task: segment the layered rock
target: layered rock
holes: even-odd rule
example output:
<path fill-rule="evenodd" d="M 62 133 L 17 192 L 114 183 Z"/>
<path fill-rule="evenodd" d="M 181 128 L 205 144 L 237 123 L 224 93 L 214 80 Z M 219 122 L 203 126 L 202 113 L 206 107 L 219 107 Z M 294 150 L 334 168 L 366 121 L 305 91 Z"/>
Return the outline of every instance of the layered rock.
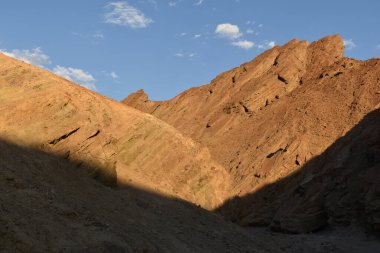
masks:
<path fill-rule="evenodd" d="M 221 165 L 211 159 L 209 151 L 167 124 L 150 115 L 146 114 L 90 91 L 44 70 L 16 60 L 0 54 L 0 137 L 7 141 L 57 154 L 69 160 L 77 162 L 79 166 L 92 168 L 91 173 L 106 184 L 123 186 L 128 185 L 159 192 L 175 198 L 181 198 L 206 208 L 212 208 L 220 204 L 229 193 L 229 176 Z"/>
<path fill-rule="evenodd" d="M 245 225 L 250 224 L 270 225 L 283 215 L 277 214 L 277 198 L 273 198 L 267 203 L 269 211 L 262 212 L 260 206 L 251 201 L 235 201 L 255 194 L 268 185 L 276 184 L 300 170 L 314 158 L 320 155 L 337 140 L 345 135 L 369 113 L 377 108 L 380 102 L 380 61 L 376 59 L 360 61 L 343 57 L 343 42 L 340 36 L 334 35 L 309 44 L 304 41 L 293 40 L 283 46 L 277 46 L 261 54 L 252 61 L 219 75 L 208 85 L 190 89 L 170 100 L 162 102 L 154 102 L 147 100 L 132 100 L 130 95 L 124 102 L 136 108 L 153 114 L 209 148 L 213 158 L 222 164 L 231 176 L 233 181 L 233 193 L 236 199 L 222 209 L 225 215 Z M 306 209 L 303 228 L 292 229 L 296 222 L 289 219 L 288 225 L 280 225 L 284 230 L 295 231 L 313 231 L 321 226 L 312 224 L 333 224 L 333 213 L 328 213 L 326 218 L 324 213 L 310 201 L 304 199 L 302 211 Z M 323 205 L 328 204 L 318 191 L 315 197 Z M 309 218 L 308 214 L 313 214 L 316 218 Z M 369 189 L 360 189 L 362 194 Z M 346 216 L 352 221 L 354 216 Z M 286 188 L 281 191 L 294 191 Z M 300 210 L 296 215 L 302 215 Z"/>

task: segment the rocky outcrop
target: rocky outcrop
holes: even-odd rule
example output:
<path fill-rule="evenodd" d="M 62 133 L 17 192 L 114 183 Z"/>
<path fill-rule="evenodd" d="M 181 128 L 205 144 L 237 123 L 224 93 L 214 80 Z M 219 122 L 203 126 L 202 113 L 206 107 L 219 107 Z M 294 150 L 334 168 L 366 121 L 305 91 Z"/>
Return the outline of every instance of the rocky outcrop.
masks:
<path fill-rule="evenodd" d="M 212 160 L 208 150 L 182 134 L 173 127 L 150 115 L 146 114 L 90 91 L 39 68 L 24 63 L 0 54 L 0 137 L 11 142 L 57 154 L 70 161 L 74 161 L 80 166 L 90 166 L 93 176 L 108 185 L 118 185 L 122 187 L 129 185 L 158 192 L 176 198 L 180 198 L 209 209 L 218 206 L 229 194 L 229 176 L 220 164 Z"/>
<path fill-rule="evenodd" d="M 314 158 L 322 154 L 340 138 L 357 125 L 367 114 L 376 109 L 380 101 L 379 83 L 380 73 L 380 61 L 376 59 L 360 61 L 343 57 L 344 49 L 342 38 L 335 34 L 309 44 L 305 41 L 293 40 L 282 46 L 275 47 L 258 56 L 252 61 L 217 76 L 210 84 L 186 91 L 171 100 L 160 102 L 160 106 L 153 114 L 209 148 L 212 157 L 226 168 L 232 179 L 232 192 L 235 197 L 231 203 L 245 203 L 235 207 L 231 204 L 227 205 L 230 210 L 223 209 L 226 216 L 243 224 L 269 225 L 287 215 L 276 213 L 276 208 L 264 212 L 252 202 L 236 201 L 259 191 L 268 185 L 276 184 L 300 170 Z M 309 210 L 301 223 L 303 228 L 291 229 L 291 226 L 300 227 L 293 218 L 281 219 L 281 225 L 286 223 L 289 231 L 312 231 L 324 224 L 330 224 L 326 218 L 325 208 L 321 209 L 321 203 L 326 203 L 318 192 L 313 200 L 303 199 L 302 205 L 298 206 L 299 210 Z M 140 110 L 144 110 L 141 104 L 135 103 L 128 98 L 124 102 Z M 273 198 L 273 202 L 268 202 L 269 207 L 279 199 Z M 290 212 L 284 205 L 281 212 Z M 243 210 L 244 215 L 232 215 Z M 289 210 L 293 208 L 289 203 Z"/>
<path fill-rule="evenodd" d="M 241 225 L 269 225 L 276 230 L 297 233 L 315 231 L 328 226 L 349 226 L 364 225 L 370 231 L 379 231 L 380 202 L 378 201 L 380 190 L 380 132 L 378 128 L 380 124 L 380 108 L 370 113 L 356 126 L 345 135 L 337 140 L 323 153 L 304 164 L 301 169 L 275 183 L 265 186 L 258 191 L 239 198 L 235 198 L 227 202 L 219 211 L 230 217 L 240 221 Z"/>

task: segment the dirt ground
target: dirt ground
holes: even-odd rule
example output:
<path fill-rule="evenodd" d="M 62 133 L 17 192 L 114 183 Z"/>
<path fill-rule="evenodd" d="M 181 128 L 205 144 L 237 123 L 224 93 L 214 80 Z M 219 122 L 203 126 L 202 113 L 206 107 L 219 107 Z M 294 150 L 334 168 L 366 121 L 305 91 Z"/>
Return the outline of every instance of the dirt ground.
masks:
<path fill-rule="evenodd" d="M 249 228 L 250 233 L 255 237 L 264 235 L 268 236 L 268 241 L 272 242 L 273 246 L 280 249 L 283 253 L 302 253 L 306 252 L 311 253 L 375 253 L 380 252 L 380 239 L 375 237 L 373 234 L 367 234 L 361 230 L 353 228 L 340 228 L 339 230 L 333 229 L 305 234 L 290 234 L 274 232 L 266 228 Z"/>

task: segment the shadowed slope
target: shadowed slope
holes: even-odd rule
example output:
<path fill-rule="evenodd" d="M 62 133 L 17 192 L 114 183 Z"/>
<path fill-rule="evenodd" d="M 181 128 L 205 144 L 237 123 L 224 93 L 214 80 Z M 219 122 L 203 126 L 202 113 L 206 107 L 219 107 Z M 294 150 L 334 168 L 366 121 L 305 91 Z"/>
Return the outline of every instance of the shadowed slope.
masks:
<path fill-rule="evenodd" d="M 357 125 L 344 136 L 340 138 L 323 153 L 307 162 L 300 169 L 288 176 L 276 182 L 264 186 L 254 193 L 232 199 L 218 210 L 231 219 L 239 221 L 242 225 L 268 225 L 277 230 L 292 232 L 308 232 L 317 230 L 327 226 L 349 226 L 364 225 L 367 229 L 380 232 L 380 108 L 369 114 Z"/>
<path fill-rule="evenodd" d="M 141 188 L 152 189 L 161 193 L 182 198 L 206 208 L 212 208 L 219 204 L 228 196 L 229 182 L 229 176 L 219 164 L 211 159 L 208 150 L 180 133 L 169 125 L 153 117 L 92 92 L 59 77 L 47 71 L 24 63 L 0 54 L 0 137 L 15 143 L 59 154 L 65 158 L 80 163 L 84 162 L 102 169 L 93 172 L 95 176 L 107 184 L 120 184 L 127 183 Z"/>
<path fill-rule="evenodd" d="M 128 252 L 140 253 L 171 252 L 280 252 L 280 250 L 270 244 L 265 237 L 257 236 L 253 238 L 248 232 L 234 224 L 226 223 L 223 219 L 192 204 L 162 196 L 156 193 L 149 192 L 126 185 L 120 189 L 107 187 L 92 179 L 83 168 L 78 168 L 76 164 L 51 154 L 16 145 L 0 140 L 0 253 L 75 252 L 90 253 L 113 252 L 117 253 Z M 87 165 L 88 171 L 97 170 L 93 166 Z"/>
<path fill-rule="evenodd" d="M 162 102 L 150 102 L 143 91 L 133 94 L 124 100 L 125 103 L 152 114 L 162 119 L 209 148 L 213 158 L 223 165 L 231 176 L 233 185 L 232 190 L 233 194 L 241 197 L 257 191 L 266 185 L 274 183 L 296 171 L 311 159 L 321 154 L 338 139 L 343 136 L 359 122 L 367 114 L 377 108 L 380 101 L 380 59 L 360 61 L 343 57 L 343 41 L 339 35 L 327 37 L 309 44 L 304 41 L 293 40 L 283 46 L 278 46 L 263 53 L 251 61 L 218 76 L 208 85 L 190 89 L 170 100 Z"/>

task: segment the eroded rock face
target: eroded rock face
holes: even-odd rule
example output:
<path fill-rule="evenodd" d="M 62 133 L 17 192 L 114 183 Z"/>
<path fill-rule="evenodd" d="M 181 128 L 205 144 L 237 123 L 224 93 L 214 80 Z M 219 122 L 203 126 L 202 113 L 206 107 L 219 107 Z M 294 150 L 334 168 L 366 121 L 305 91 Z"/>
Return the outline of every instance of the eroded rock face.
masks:
<path fill-rule="evenodd" d="M 262 199 L 256 196 L 254 203 L 251 196 L 269 185 L 282 185 L 284 180 L 305 167 L 313 159 L 322 154 L 340 138 L 344 136 L 353 128 L 369 113 L 377 108 L 380 102 L 380 63 L 378 59 L 359 61 L 343 57 L 344 48 L 341 36 L 333 35 L 309 44 L 304 41 L 293 40 L 283 46 L 277 46 L 261 54 L 252 61 L 217 76 L 210 84 L 188 90 L 170 100 L 156 103 L 157 108 L 153 111 L 143 103 L 137 103 L 128 97 L 124 102 L 136 108 L 152 114 L 172 125 L 186 135 L 191 137 L 210 149 L 212 157 L 224 166 L 232 179 L 234 198 L 221 209 L 224 215 L 244 225 L 271 225 L 280 229 L 299 232 L 312 231 L 320 228 L 327 224 L 335 224 L 332 217 L 343 209 L 333 207 L 337 202 L 330 202 L 317 190 L 302 198 L 295 198 L 282 206 L 278 206 L 282 201 L 278 192 L 274 189 L 270 198 L 264 194 Z M 280 190 L 292 195 L 295 189 L 286 187 Z M 356 215 L 343 214 L 351 223 Z M 359 188 L 360 193 L 368 192 L 369 188 Z M 319 182 L 323 188 L 330 183 Z M 326 205 L 331 205 L 331 211 L 326 211 Z M 269 206 L 265 210 L 259 206 Z M 347 202 L 356 203 L 348 198 Z M 355 181 L 348 181 L 348 185 Z M 301 187 L 298 191 L 304 191 Z"/>
<path fill-rule="evenodd" d="M 97 94 L 52 74 L 47 71 L 24 63 L 0 54 L 0 137 L 14 143 L 58 154 L 66 159 L 77 162 L 79 166 L 91 168 L 92 175 L 108 185 L 131 185 L 183 199 L 209 209 L 218 206 L 229 194 L 229 176 L 220 164 L 212 160 L 207 148 L 201 146 L 166 123 L 154 117 Z"/>
<path fill-rule="evenodd" d="M 157 192 L 145 191 L 131 186 L 120 189 L 107 187 L 92 179 L 82 168 L 78 168 L 75 163 L 63 159 L 52 154 L 0 140 L 0 251 L 24 253 L 37 252 L 81 252 L 85 253 L 104 252 L 239 252 L 281 252 L 280 247 L 274 244 L 269 235 L 259 235 L 254 237 L 247 231 L 203 209 L 184 201 L 163 196 Z"/>

